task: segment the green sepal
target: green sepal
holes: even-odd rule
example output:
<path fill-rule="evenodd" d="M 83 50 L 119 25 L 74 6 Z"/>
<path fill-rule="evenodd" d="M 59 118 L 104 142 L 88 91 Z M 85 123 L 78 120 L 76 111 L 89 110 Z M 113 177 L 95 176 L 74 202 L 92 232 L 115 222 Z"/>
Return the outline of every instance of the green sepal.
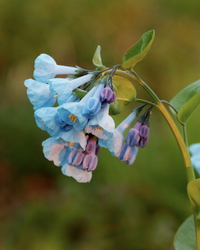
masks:
<path fill-rule="evenodd" d="M 94 65 L 98 67 L 98 68 L 103 66 L 102 60 L 101 57 L 101 47 L 102 46 L 98 45 L 94 54 L 93 59 L 92 61 Z"/>
<path fill-rule="evenodd" d="M 143 34 L 139 41 L 126 51 L 126 52 L 123 57 L 122 62 L 122 67 L 126 69 L 131 68 L 140 61 L 144 58 L 151 46 L 153 42 L 155 36 L 155 32 L 154 30 L 150 30 Z"/>
<path fill-rule="evenodd" d="M 175 250 L 197 250 L 196 236 L 195 231 L 195 227 L 194 218 L 195 217 L 191 216 L 184 221 L 184 222 L 179 228 L 175 236 L 174 241 L 174 246 Z"/>
<path fill-rule="evenodd" d="M 181 123 L 186 124 L 188 120 L 192 114 L 200 104 L 200 80 L 197 81 L 191 84 L 179 92 L 170 102 L 175 108 L 178 112 L 177 114 L 177 118 Z"/>

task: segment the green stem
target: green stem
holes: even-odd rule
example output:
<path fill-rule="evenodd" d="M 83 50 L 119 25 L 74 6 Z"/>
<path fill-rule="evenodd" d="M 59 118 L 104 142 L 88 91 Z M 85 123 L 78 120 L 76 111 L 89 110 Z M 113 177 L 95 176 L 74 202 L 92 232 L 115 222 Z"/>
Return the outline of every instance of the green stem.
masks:
<path fill-rule="evenodd" d="M 195 180 L 194 170 L 193 169 L 191 161 L 189 152 L 185 143 L 180 133 L 180 132 L 171 116 L 165 107 L 157 96 L 149 86 L 148 86 L 134 71 L 132 75 L 130 72 L 119 70 L 118 71 L 117 69 L 116 74 L 123 76 L 127 78 L 131 81 L 138 82 L 146 91 L 152 98 L 156 103 L 156 106 L 162 114 L 166 120 L 170 127 L 175 137 L 181 151 L 185 165 L 186 169 L 187 178 L 188 182 L 194 180 Z"/>

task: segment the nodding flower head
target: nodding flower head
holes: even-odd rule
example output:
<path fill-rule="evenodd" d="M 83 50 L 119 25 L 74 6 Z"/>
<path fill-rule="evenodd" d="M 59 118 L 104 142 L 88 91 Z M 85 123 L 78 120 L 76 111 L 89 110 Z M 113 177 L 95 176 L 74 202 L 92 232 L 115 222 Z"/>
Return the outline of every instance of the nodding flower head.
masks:
<path fill-rule="evenodd" d="M 34 76 L 35 80 L 31 79 L 26 80 L 24 83 L 27 88 L 28 97 L 33 105 L 36 123 L 39 128 L 47 132 L 52 137 L 42 142 L 44 156 L 49 160 L 54 162 L 55 166 L 61 166 L 61 170 L 64 175 L 71 176 L 79 182 L 89 182 L 92 177 L 92 172 L 96 169 L 98 161 L 98 154 L 101 146 L 109 149 L 110 152 L 120 160 L 130 165 L 135 161 L 138 151 L 138 147 L 143 147 L 147 144 L 149 136 L 149 130 L 148 121 L 151 108 L 147 110 L 130 130 L 124 142 L 124 134 L 126 130 L 136 118 L 146 104 L 136 108 L 116 128 L 114 120 L 109 111 L 116 115 L 118 110 L 120 113 L 125 105 L 124 99 L 128 101 L 133 98 L 132 92 L 126 93 L 132 90 L 135 97 L 135 89 L 125 86 L 120 86 L 123 82 L 117 80 L 117 83 L 112 84 L 112 80 L 117 69 L 121 65 L 116 65 L 111 68 L 102 67 L 98 67 L 94 70 L 86 70 L 77 66 L 73 67 L 58 65 L 52 57 L 46 54 L 41 54 L 36 58 L 35 63 Z M 117 101 L 114 89 L 119 95 Z M 116 105 L 111 104 L 115 101 Z M 125 87 L 129 88 L 123 91 Z"/>

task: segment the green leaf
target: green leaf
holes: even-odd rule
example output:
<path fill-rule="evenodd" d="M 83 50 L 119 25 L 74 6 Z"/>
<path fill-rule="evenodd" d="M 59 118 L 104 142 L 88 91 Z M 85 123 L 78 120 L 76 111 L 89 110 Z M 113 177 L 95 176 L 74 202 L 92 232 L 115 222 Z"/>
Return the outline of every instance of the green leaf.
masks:
<path fill-rule="evenodd" d="M 124 55 L 122 61 L 123 62 L 122 67 L 126 69 L 129 68 L 133 67 L 133 66 L 144 58 L 151 46 L 153 42 L 155 35 L 155 31 L 153 30 L 151 30 L 143 34 L 139 41 L 130 48 L 127 51 Z"/>
<path fill-rule="evenodd" d="M 101 47 L 99 44 L 96 49 L 95 53 L 93 57 L 93 64 L 98 67 L 102 67 L 103 66 L 100 52 L 101 52 Z"/>
<path fill-rule="evenodd" d="M 200 80 L 197 81 L 191 84 L 179 92 L 170 102 L 176 109 L 178 112 L 177 117 L 180 122 L 185 124 L 188 120 L 192 114 L 200 104 Z"/>
<path fill-rule="evenodd" d="M 175 250 L 197 250 L 196 238 L 195 229 L 194 219 L 193 216 L 190 216 L 180 227 L 177 232 L 174 239 L 174 246 Z"/>
<path fill-rule="evenodd" d="M 116 101 L 110 105 L 110 113 L 111 115 L 115 115 L 121 112 L 125 107 L 127 105 L 132 101 L 134 101 L 136 97 L 136 90 L 132 82 L 126 78 L 117 74 L 113 76 L 112 82 L 116 96 Z"/>

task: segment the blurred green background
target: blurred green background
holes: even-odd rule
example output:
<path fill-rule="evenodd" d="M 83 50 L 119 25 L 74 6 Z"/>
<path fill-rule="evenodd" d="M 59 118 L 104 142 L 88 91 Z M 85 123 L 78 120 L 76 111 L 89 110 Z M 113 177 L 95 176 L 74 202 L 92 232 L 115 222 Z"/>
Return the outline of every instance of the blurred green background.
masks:
<path fill-rule="evenodd" d="M 186 192 L 186 176 L 180 152 L 171 132 L 161 114 L 154 110 L 150 120 L 150 139 L 147 147 L 140 150 L 135 163 L 131 167 L 117 160 L 107 150 L 101 149 L 98 166 L 93 175 L 92 181 L 87 184 L 80 184 L 73 179 L 62 175 L 59 169 L 43 157 L 41 142 L 49 136 L 37 128 L 33 116 L 33 109 L 26 96 L 26 89 L 23 84 L 24 80 L 32 77 L 34 60 L 41 53 L 48 53 L 60 64 L 72 66 L 77 65 L 84 68 L 93 69 L 92 58 L 97 45 L 101 45 L 103 62 L 107 66 L 121 63 L 121 59 L 125 51 L 140 38 L 143 33 L 151 29 L 155 29 L 156 37 L 151 49 L 143 61 L 134 67 L 136 72 L 151 86 L 161 99 L 169 100 L 185 86 L 199 79 L 200 55 L 200 2 L 184 0 L 103 0 L 99 1 L 93 0 L 0 0 L 0 150 L 0 249 L 5 250 L 114 250 L 173 250 L 173 235 L 179 226 L 191 212 Z M 189 144 L 200 141 L 199 129 L 200 121 L 198 109 L 188 124 Z M 115 118 L 117 125 L 135 105 L 129 105 L 124 112 Z M 146 94 L 138 87 L 138 98 L 147 98 Z"/>

